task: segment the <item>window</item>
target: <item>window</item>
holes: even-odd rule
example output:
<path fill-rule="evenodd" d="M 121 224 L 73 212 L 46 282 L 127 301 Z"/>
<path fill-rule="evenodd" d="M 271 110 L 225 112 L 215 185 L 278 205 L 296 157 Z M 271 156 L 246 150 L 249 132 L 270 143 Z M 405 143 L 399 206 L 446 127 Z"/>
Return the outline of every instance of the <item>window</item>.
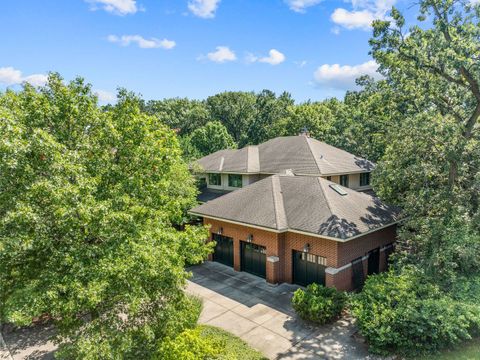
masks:
<path fill-rule="evenodd" d="M 221 186 L 221 174 L 213 173 L 209 173 L 211 174 L 208 174 L 209 185 L 220 186 Z"/>
<path fill-rule="evenodd" d="M 340 175 L 340 185 L 345 186 L 343 187 L 348 187 L 349 185 L 349 176 L 347 175 Z"/>
<path fill-rule="evenodd" d="M 228 177 L 228 186 L 231 187 L 236 187 L 238 188 L 242 187 L 242 175 L 233 174 L 229 174 Z"/>
<path fill-rule="evenodd" d="M 327 175 L 326 180 L 331 181 L 332 181 L 332 177 L 330 176 L 328 176 Z"/>
<path fill-rule="evenodd" d="M 361 173 L 360 176 L 360 186 L 366 186 L 370 185 L 370 173 Z"/>
<path fill-rule="evenodd" d="M 202 177 L 200 178 L 198 178 L 198 188 L 201 189 L 205 189 L 203 188 L 207 187 L 207 183 L 206 178 Z"/>

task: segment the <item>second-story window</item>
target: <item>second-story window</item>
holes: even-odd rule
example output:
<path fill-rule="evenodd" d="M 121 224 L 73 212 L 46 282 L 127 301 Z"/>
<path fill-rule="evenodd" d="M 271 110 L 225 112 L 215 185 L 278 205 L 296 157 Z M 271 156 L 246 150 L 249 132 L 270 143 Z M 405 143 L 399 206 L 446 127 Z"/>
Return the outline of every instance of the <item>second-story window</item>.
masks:
<path fill-rule="evenodd" d="M 370 173 L 361 173 L 360 176 L 360 186 L 366 186 L 370 185 Z"/>
<path fill-rule="evenodd" d="M 242 187 L 242 175 L 233 174 L 229 174 L 228 177 L 228 186 L 231 187 L 236 187 L 238 188 Z"/>
<path fill-rule="evenodd" d="M 209 173 L 211 174 L 208 174 L 209 185 L 220 186 L 221 186 L 221 174 L 213 173 Z"/>
<path fill-rule="evenodd" d="M 343 187 L 348 187 L 349 185 L 349 176 L 347 175 L 340 175 L 340 185 L 345 186 Z"/>

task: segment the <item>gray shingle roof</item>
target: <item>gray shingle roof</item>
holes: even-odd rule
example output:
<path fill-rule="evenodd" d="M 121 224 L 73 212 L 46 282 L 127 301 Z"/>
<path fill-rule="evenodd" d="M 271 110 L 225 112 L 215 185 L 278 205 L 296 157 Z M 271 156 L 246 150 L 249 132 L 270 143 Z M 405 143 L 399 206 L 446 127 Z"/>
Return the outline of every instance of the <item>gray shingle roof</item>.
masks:
<path fill-rule="evenodd" d="M 319 177 L 274 175 L 194 208 L 191 213 L 202 216 L 218 218 L 280 231 L 295 230 L 322 236 L 344 239 L 395 223 L 399 218 L 399 209 L 384 204 L 376 197 L 347 188 L 339 187 L 347 193 L 343 196 L 330 186 L 340 186 Z"/>
<path fill-rule="evenodd" d="M 313 175 L 324 175 L 371 171 L 375 165 L 369 161 L 327 144 L 303 135 L 298 136 L 278 137 L 258 145 L 246 147 L 238 150 L 221 150 L 200 159 L 197 162 L 206 172 L 268 173 L 275 174 L 290 169 L 296 174 Z"/>

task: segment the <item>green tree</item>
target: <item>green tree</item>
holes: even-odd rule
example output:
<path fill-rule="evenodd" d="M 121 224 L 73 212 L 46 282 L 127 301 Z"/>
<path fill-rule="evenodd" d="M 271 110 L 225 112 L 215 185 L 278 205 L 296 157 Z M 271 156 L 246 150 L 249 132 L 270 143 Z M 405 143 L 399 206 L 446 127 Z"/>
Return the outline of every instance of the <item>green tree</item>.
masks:
<path fill-rule="evenodd" d="M 185 135 L 190 133 L 197 128 L 205 125 L 210 120 L 210 114 L 205 104 L 205 102 L 196 100 L 191 100 L 184 98 L 172 98 L 174 99 L 154 100 L 150 100 L 143 106 L 143 110 L 148 114 L 156 116 L 161 121 L 171 128 L 176 130 L 181 135 Z"/>
<path fill-rule="evenodd" d="M 236 148 L 236 145 L 232 137 L 221 123 L 217 121 L 212 121 L 203 126 L 193 131 L 190 136 L 190 142 L 193 147 L 198 150 L 199 154 L 203 156 L 207 155 L 219 150 Z"/>
<path fill-rule="evenodd" d="M 194 181 L 181 157 L 181 152 L 175 134 L 153 117 L 142 114 L 133 95 L 121 91 L 116 107 L 103 113 L 100 109 L 89 85 L 79 78 L 65 85 L 59 75 L 51 75 L 47 85 L 37 90 L 27 84 L 19 93 L 8 91 L 0 96 L 0 278 L 1 320 L 27 325 L 35 316 L 46 314 L 55 322 L 62 345 L 58 353 L 59 357 L 92 359 L 147 358 L 164 336 L 173 336 L 196 322 L 196 314 L 190 313 L 191 303 L 182 290 L 187 276 L 183 264 L 198 261 L 206 256 L 211 248 L 204 243 L 206 229 L 186 226 L 185 231 L 178 231 L 174 226 L 182 223 L 187 209 L 195 202 L 196 191 Z"/>
<path fill-rule="evenodd" d="M 256 102 L 256 97 L 254 93 L 250 92 L 224 92 L 210 97 L 205 101 L 210 113 L 210 118 L 221 122 L 226 128 L 237 144 L 242 147 L 248 142 L 247 135 L 247 131 L 251 123 L 257 115 Z"/>
<path fill-rule="evenodd" d="M 393 201 L 401 205 L 409 219 L 403 228 L 402 237 L 406 252 L 412 261 L 440 280 L 450 281 L 437 276 L 448 273 L 447 268 L 463 268 L 457 263 L 451 263 L 446 259 L 460 259 L 465 252 L 478 251 L 477 247 L 471 247 L 470 235 L 460 237 L 453 248 L 445 241 L 453 230 L 465 230 L 469 233 L 478 234 L 480 230 L 479 198 L 480 192 L 480 138 L 478 125 L 480 114 L 480 49 L 478 42 L 480 32 L 479 21 L 480 7 L 471 2 L 446 0 L 422 0 L 420 4 L 419 23 L 429 20 L 425 26 L 415 25 L 408 30 L 404 29 L 405 19 L 395 8 L 391 14 L 393 21 L 375 21 L 374 26 L 374 36 L 371 41 L 372 53 L 395 94 L 401 94 L 400 99 L 403 103 L 403 119 L 394 125 L 387 140 L 386 154 L 379 164 L 374 181 L 378 193 L 388 201 Z M 470 270 L 480 271 L 479 267 Z"/>
<path fill-rule="evenodd" d="M 249 125 L 247 132 L 247 140 L 249 144 L 259 144 L 277 136 L 275 129 L 279 121 L 288 115 L 288 108 L 294 104 L 294 101 L 289 93 L 284 92 L 278 97 L 271 90 L 264 90 L 256 95 L 256 101 L 255 106 L 257 110 L 255 117 Z"/>

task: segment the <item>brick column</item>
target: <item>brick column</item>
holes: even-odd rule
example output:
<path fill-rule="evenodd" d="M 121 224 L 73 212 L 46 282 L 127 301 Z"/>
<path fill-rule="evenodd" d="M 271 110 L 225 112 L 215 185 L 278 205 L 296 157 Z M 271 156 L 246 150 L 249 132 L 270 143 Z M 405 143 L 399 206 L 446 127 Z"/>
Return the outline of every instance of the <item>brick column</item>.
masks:
<path fill-rule="evenodd" d="M 234 250 L 233 248 L 234 256 L 234 270 L 237 271 L 241 271 L 241 255 L 240 240 L 236 238 L 234 238 L 234 244 L 233 242 Z"/>
<path fill-rule="evenodd" d="M 267 257 L 266 270 L 266 281 L 272 284 L 277 284 L 279 281 L 279 275 L 280 267 L 279 269 L 280 261 L 280 260 L 278 256 L 269 256 Z"/>

